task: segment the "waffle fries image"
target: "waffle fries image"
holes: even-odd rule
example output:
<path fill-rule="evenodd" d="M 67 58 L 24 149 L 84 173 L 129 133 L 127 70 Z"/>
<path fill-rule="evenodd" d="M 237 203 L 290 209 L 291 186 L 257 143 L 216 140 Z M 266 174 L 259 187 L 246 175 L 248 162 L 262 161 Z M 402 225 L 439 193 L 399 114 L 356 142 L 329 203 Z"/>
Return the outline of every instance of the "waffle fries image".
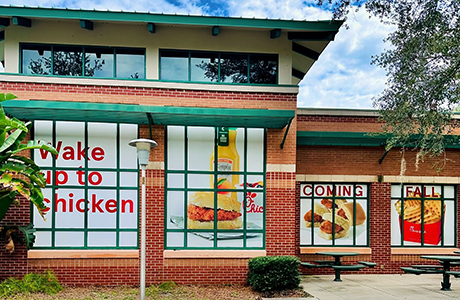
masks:
<path fill-rule="evenodd" d="M 404 242 L 407 241 L 420 243 L 422 240 L 422 228 L 423 230 L 423 242 L 426 244 L 438 245 L 441 239 L 441 228 L 442 224 L 441 220 L 443 213 L 445 213 L 446 206 L 444 204 L 442 209 L 442 200 L 425 200 L 422 205 L 422 200 L 413 199 L 403 201 L 399 200 L 395 203 L 395 207 L 400 217 L 400 227 Z M 422 214 L 422 207 L 423 205 L 423 217 Z"/>
<path fill-rule="evenodd" d="M 422 220 L 422 204 L 421 200 L 404 200 L 404 220 L 416 224 L 421 224 Z M 424 205 L 424 214 L 423 218 L 424 224 L 430 224 L 438 222 L 441 220 L 441 200 L 425 200 Z M 395 204 L 396 210 L 401 217 L 401 200 L 398 200 Z M 445 203 L 444 205 L 444 212 L 445 210 Z"/>

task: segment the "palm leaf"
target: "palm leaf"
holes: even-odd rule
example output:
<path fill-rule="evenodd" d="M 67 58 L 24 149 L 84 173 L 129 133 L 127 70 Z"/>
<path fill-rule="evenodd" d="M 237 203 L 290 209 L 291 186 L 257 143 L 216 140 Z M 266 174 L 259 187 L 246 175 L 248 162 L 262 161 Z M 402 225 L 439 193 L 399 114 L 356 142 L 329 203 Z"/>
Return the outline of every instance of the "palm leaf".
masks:
<path fill-rule="evenodd" d="M 40 169 L 35 165 L 28 165 L 15 161 L 11 161 L 11 160 L 0 164 L 0 172 L 6 172 L 4 173 L 11 172 L 23 175 L 29 178 L 31 182 L 36 184 L 41 187 L 46 187 L 46 180 Z"/>
<path fill-rule="evenodd" d="M 17 229 L 21 231 L 23 233 L 24 237 L 25 243 L 27 250 L 29 250 L 32 248 L 36 238 L 34 234 L 37 231 L 35 230 L 37 229 L 33 228 L 33 224 L 30 224 L 26 226 L 18 226 Z"/>
<path fill-rule="evenodd" d="M 44 141 L 38 140 L 31 140 L 33 141 L 28 141 L 27 145 L 19 145 L 18 149 L 19 151 L 26 150 L 37 149 L 41 149 L 49 152 L 55 155 L 59 154 L 58 153 L 56 149 L 51 145 Z"/>
<path fill-rule="evenodd" d="M 12 100 L 17 98 L 17 96 L 13 94 L 9 93 L 0 93 L 0 102 L 2 102 L 8 100 Z"/>
<path fill-rule="evenodd" d="M 11 148 L 14 150 L 18 149 L 17 148 L 17 146 L 15 148 L 14 145 L 18 145 L 19 145 L 22 140 L 21 137 L 21 136 L 23 132 L 25 136 L 25 132 L 19 129 L 17 129 L 6 138 L 4 142 L 0 148 L 0 152 L 4 152 L 10 148 Z"/>

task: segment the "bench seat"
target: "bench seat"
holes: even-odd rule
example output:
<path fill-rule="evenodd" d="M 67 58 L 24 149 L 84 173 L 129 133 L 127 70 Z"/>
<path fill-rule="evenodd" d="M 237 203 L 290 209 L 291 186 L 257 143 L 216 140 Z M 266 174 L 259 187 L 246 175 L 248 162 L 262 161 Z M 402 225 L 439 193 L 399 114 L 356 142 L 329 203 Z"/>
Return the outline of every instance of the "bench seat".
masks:
<path fill-rule="evenodd" d="M 347 265 L 333 266 L 331 267 L 335 270 L 346 271 L 356 271 L 366 267 L 367 266 L 360 264 L 356 264 L 358 265 Z"/>
<path fill-rule="evenodd" d="M 367 266 L 365 267 L 374 268 L 377 264 L 378 263 L 364 261 L 358 261 L 358 264 L 361 264 Z"/>
<path fill-rule="evenodd" d="M 301 266 L 309 268 L 319 268 L 330 267 L 330 265 L 323 264 L 323 265 L 318 264 L 314 264 L 306 262 L 302 262 L 301 265 Z"/>
<path fill-rule="evenodd" d="M 423 274 L 427 273 L 427 270 L 422 269 L 418 269 L 410 267 L 401 267 L 401 271 L 402 269 L 405 273 L 409 273 L 417 275 Z"/>
<path fill-rule="evenodd" d="M 314 260 L 313 262 L 318 264 L 321 265 L 332 265 L 336 262 L 335 261 L 329 260 Z"/>
<path fill-rule="evenodd" d="M 442 266 L 432 265 L 411 265 L 412 268 L 418 269 L 435 270 L 441 270 L 443 269 Z"/>
<path fill-rule="evenodd" d="M 452 275 L 456 278 L 460 278 L 460 271 L 446 271 L 445 274 Z"/>

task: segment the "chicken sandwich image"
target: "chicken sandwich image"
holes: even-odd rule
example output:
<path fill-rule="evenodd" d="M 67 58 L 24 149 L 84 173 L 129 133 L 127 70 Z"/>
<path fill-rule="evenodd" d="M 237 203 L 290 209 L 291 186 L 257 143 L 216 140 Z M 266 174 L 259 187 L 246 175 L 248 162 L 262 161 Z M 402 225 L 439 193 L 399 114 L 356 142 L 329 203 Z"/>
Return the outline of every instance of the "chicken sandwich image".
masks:
<path fill-rule="evenodd" d="M 323 220 L 322 215 L 329 212 L 325 207 L 317 203 L 314 203 L 314 214 L 310 209 L 304 216 L 305 225 L 307 228 L 314 227 L 319 227 Z"/>
<path fill-rule="evenodd" d="M 187 210 L 187 227 L 190 229 L 214 229 L 214 220 L 215 216 L 214 205 L 214 193 L 210 192 L 196 192 L 189 198 Z M 237 229 L 242 227 L 241 210 L 241 203 L 227 195 L 221 194 L 217 194 L 217 229 Z"/>

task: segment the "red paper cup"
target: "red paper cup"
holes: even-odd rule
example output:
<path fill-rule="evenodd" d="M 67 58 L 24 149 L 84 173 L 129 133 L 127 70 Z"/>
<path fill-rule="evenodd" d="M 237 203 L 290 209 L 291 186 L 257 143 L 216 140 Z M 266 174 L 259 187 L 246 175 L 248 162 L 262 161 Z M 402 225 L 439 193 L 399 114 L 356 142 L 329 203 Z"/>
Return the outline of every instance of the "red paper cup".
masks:
<path fill-rule="evenodd" d="M 417 224 L 409 222 L 404 220 L 400 217 L 399 219 L 400 229 L 403 236 L 403 240 L 411 242 L 421 243 L 421 238 L 422 224 Z M 434 223 L 428 224 L 424 224 L 424 244 L 438 245 L 441 240 L 441 234 L 442 224 L 441 220 Z M 400 226 L 402 221 L 404 226 Z"/>

